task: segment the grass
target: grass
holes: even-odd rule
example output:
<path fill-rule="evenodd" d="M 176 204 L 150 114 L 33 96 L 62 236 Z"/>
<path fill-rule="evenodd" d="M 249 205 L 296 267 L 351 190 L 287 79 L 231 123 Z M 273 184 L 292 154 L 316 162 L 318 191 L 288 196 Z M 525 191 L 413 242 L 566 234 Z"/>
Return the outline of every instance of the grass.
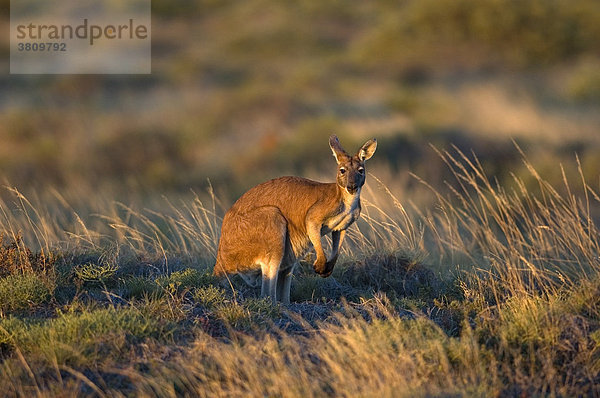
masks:
<path fill-rule="evenodd" d="M 230 2 L 154 0 L 153 7 L 153 74 L 139 77 L 100 76 L 6 77 L 0 115 L 0 177 L 2 185 L 19 186 L 0 190 L 0 396 L 542 396 L 600 396 L 600 287 L 598 247 L 600 141 L 598 133 L 600 8 L 597 1 L 411 0 L 400 2 L 365 2 L 350 7 L 336 2 Z M 362 219 L 349 230 L 338 265 L 330 279 L 314 275 L 309 255 L 293 277 L 291 306 L 271 305 L 235 276 L 225 285 L 211 277 L 222 215 L 233 199 L 254 184 L 287 173 L 328 181 L 333 166 L 325 138 L 334 131 L 349 148 L 377 136 L 379 145 L 363 195 Z M 8 1 L 0 1 L 2 23 L 8 26 Z M 208 195 L 188 191 L 190 187 L 207 187 Z M 511 142 L 514 138 L 527 153 L 526 160 Z"/>
<path fill-rule="evenodd" d="M 54 286 L 53 281 L 33 273 L 21 274 L 10 275 L 0 279 L 0 311 L 8 313 L 33 307 L 39 306 L 49 301 L 53 294 Z"/>
<path fill-rule="evenodd" d="M 598 163 L 598 71 L 599 69 L 597 37 L 599 36 L 600 8 L 595 0 L 516 2 L 511 0 L 409 0 L 402 3 L 371 3 L 345 8 L 341 3 L 318 5 L 310 1 L 282 3 L 261 0 L 236 4 L 199 1 L 153 2 L 153 72 L 151 76 L 57 76 L 57 77 L 24 78 L 8 75 L 7 99 L 0 112 L 2 183 L 15 184 L 31 199 L 51 186 L 81 213 L 93 212 L 96 200 L 88 200 L 86 192 L 109 192 L 107 196 L 133 206 L 131 191 L 160 198 L 163 192 L 186 193 L 190 187 L 205 187 L 207 178 L 220 182 L 220 198 L 226 200 L 241 193 L 240 190 L 280 174 L 322 173 L 331 164 L 327 146 L 314 143 L 335 131 L 344 143 L 361 143 L 375 136 L 389 149 L 385 156 L 396 172 L 407 167 L 430 179 L 439 174 L 430 168 L 435 156 L 429 156 L 428 142 L 450 133 L 469 146 L 478 135 L 495 138 L 483 145 L 495 148 L 515 137 L 530 145 L 531 155 L 541 157 L 550 150 L 549 167 L 554 165 L 554 158 L 570 159 L 572 152 L 564 143 L 584 142 L 579 148 L 584 167 L 594 170 Z M 501 168 L 511 147 L 488 154 L 488 161 Z M 541 148 L 535 155 L 539 141 L 556 140 L 552 148 Z M 0 21 L 8 26 L 8 13 L 0 13 Z"/>
<path fill-rule="evenodd" d="M 156 317 L 149 316 L 148 310 L 144 308 L 127 307 L 127 308 L 110 307 L 106 308 L 85 308 L 79 311 L 73 310 L 65 313 L 57 312 L 56 317 L 39 322 L 30 322 L 16 318 L 9 318 L 2 321 L 2 328 L 6 334 L 3 339 L 10 349 L 15 348 L 26 354 L 37 353 L 50 364 L 54 362 L 60 365 L 72 365 L 83 366 L 87 364 L 97 364 L 106 358 L 122 356 L 124 348 L 136 339 L 140 341 L 149 336 L 165 339 L 169 334 L 168 322 L 164 322 Z"/>
<path fill-rule="evenodd" d="M 429 396 L 433 395 L 486 396 L 546 395 L 553 396 L 598 396 L 600 392 L 600 284 L 596 214 L 600 198 L 583 176 L 577 181 L 564 180 L 561 187 L 548 183 L 525 158 L 523 163 L 536 183 L 530 190 L 516 174 L 511 185 L 502 186 L 487 177 L 483 166 L 475 157 L 458 151 L 438 153 L 455 178 L 446 195 L 430 187 L 437 206 L 430 209 L 400 203 L 388 189 L 366 190 L 362 220 L 350 230 L 340 261 L 331 278 L 319 278 L 310 271 L 310 257 L 303 261 L 292 283 L 292 304 L 286 307 L 258 298 L 259 290 L 245 287 L 236 276 L 223 286 L 209 274 L 216 250 L 219 220 L 217 206 L 197 198 L 188 206 L 167 205 L 162 212 L 110 205 L 92 228 L 79 217 L 63 217 L 13 191 L 22 207 L 15 214 L 3 203 L 6 231 L 2 248 L 7 254 L 0 286 L 2 313 L 0 320 L 0 391 L 5 395 L 73 395 L 324 396 Z M 39 257 L 42 249 L 55 257 L 42 268 L 22 265 Z"/>

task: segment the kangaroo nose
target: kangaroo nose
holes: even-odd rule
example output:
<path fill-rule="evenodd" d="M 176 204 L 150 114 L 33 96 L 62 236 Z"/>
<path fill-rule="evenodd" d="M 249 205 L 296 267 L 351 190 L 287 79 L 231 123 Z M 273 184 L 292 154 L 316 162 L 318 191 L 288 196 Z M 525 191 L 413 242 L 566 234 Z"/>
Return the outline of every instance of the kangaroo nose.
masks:
<path fill-rule="evenodd" d="M 347 191 L 352 194 L 356 192 L 358 188 L 359 187 L 355 184 L 348 184 L 347 187 Z"/>

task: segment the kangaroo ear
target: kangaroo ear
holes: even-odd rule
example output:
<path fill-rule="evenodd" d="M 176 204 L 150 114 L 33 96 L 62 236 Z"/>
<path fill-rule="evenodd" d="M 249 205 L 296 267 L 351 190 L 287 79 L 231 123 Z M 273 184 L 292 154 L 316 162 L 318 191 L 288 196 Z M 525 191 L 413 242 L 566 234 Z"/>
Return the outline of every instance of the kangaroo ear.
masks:
<path fill-rule="evenodd" d="M 341 163 L 340 162 L 343 157 L 348 157 L 348 155 L 344 149 L 342 147 L 337 136 L 335 135 L 331 135 L 329 139 L 329 144 L 337 163 Z"/>
<path fill-rule="evenodd" d="M 377 146 L 377 142 L 376 139 L 372 139 L 368 141 L 367 141 L 359 150 L 357 154 L 358 157 L 363 161 L 370 159 L 373 155 L 375 151 Z"/>

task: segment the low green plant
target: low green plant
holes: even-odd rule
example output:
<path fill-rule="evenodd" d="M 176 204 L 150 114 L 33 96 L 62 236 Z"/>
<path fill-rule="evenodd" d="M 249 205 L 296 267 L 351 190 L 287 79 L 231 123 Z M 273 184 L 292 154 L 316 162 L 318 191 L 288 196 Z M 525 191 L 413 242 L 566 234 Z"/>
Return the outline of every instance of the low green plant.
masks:
<path fill-rule="evenodd" d="M 430 299 L 439 293 L 440 282 L 426 266 L 392 253 L 379 253 L 367 256 L 344 267 L 340 267 L 341 271 L 338 277 L 340 282 L 356 288 L 361 288 L 367 290 L 382 291 L 401 296 L 417 296 L 423 298 Z"/>
<path fill-rule="evenodd" d="M 92 263 L 88 263 L 75 267 L 73 271 L 76 278 L 85 283 L 94 284 L 104 284 L 115 279 L 115 275 L 119 268 L 116 264 L 103 264 L 101 265 Z"/>
<path fill-rule="evenodd" d="M 214 306 L 212 310 L 216 317 L 220 319 L 230 326 L 236 329 L 246 329 L 257 325 L 261 325 L 265 322 L 271 320 L 280 316 L 281 310 L 278 304 L 274 304 L 270 298 L 250 298 L 240 301 L 225 301 Z"/>
<path fill-rule="evenodd" d="M 208 285 L 214 282 L 215 278 L 209 272 L 201 272 L 193 268 L 188 268 L 184 270 L 174 272 L 168 276 L 164 276 L 157 279 L 156 281 L 159 286 L 165 287 L 169 285 L 173 285 L 179 289 L 186 289 L 204 286 Z"/>
<path fill-rule="evenodd" d="M 290 294 L 291 301 L 307 301 L 318 300 L 324 297 L 331 298 L 331 290 L 326 289 L 327 281 L 317 275 L 304 274 L 298 277 L 294 278 Z"/>
<path fill-rule="evenodd" d="M 185 320 L 189 313 L 193 308 L 186 299 L 185 291 L 178 291 L 173 285 L 169 285 L 161 290 L 159 295 L 145 295 L 141 301 L 135 303 L 135 305 L 144 315 L 154 319 L 162 319 L 174 322 L 179 322 Z"/>
<path fill-rule="evenodd" d="M 59 313 L 56 318 L 44 320 L 23 320 L 12 318 L 5 320 L 0 320 L 0 330 L 4 331 L 3 343 L 17 348 L 23 353 L 44 358 L 48 361 L 55 362 L 59 364 L 84 365 L 101 361 L 105 358 L 111 360 L 126 353 L 126 349 L 135 343 L 140 343 L 144 338 L 168 339 L 174 327 L 172 323 L 165 321 L 158 317 L 148 316 L 138 309 L 133 307 L 114 307 L 95 309 L 84 309 Z"/>
<path fill-rule="evenodd" d="M 234 328 L 248 328 L 251 324 L 252 315 L 247 308 L 235 301 L 232 301 L 218 305 L 212 310 L 216 317 Z"/>
<path fill-rule="evenodd" d="M 219 305 L 223 304 L 227 299 L 225 292 L 222 288 L 210 285 L 211 286 L 205 286 L 195 289 L 193 293 L 193 297 L 194 301 L 210 309 L 212 309 Z"/>
<path fill-rule="evenodd" d="M 159 284 L 153 280 L 146 277 L 138 276 L 134 276 L 124 280 L 122 283 L 123 291 L 122 295 L 126 298 L 141 298 L 147 296 L 154 296 L 159 295 L 161 290 Z"/>
<path fill-rule="evenodd" d="M 10 275 L 0 279 L 0 312 L 9 313 L 9 312 L 23 310 L 36 307 L 47 302 L 51 299 L 55 288 L 54 283 L 49 276 L 31 273 Z"/>
<path fill-rule="evenodd" d="M 243 306 L 252 314 L 255 319 L 260 319 L 264 320 L 278 318 L 281 314 L 281 309 L 280 305 L 276 304 L 269 298 L 265 297 L 266 298 L 249 298 L 243 301 Z"/>

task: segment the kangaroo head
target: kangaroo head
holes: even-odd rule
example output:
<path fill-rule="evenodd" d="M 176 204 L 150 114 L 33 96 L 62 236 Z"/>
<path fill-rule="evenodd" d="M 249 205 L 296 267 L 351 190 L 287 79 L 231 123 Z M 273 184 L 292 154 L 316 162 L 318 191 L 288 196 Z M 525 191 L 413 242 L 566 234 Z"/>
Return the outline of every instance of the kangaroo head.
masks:
<path fill-rule="evenodd" d="M 344 189 L 350 194 L 354 194 L 364 185 L 365 179 L 365 170 L 364 165 L 365 161 L 371 158 L 375 151 L 377 146 L 376 140 L 372 139 L 366 142 L 358 151 L 356 155 L 352 156 L 347 153 L 342 147 L 336 135 L 332 135 L 329 140 L 329 144 L 338 165 L 337 178 L 337 184 Z"/>

